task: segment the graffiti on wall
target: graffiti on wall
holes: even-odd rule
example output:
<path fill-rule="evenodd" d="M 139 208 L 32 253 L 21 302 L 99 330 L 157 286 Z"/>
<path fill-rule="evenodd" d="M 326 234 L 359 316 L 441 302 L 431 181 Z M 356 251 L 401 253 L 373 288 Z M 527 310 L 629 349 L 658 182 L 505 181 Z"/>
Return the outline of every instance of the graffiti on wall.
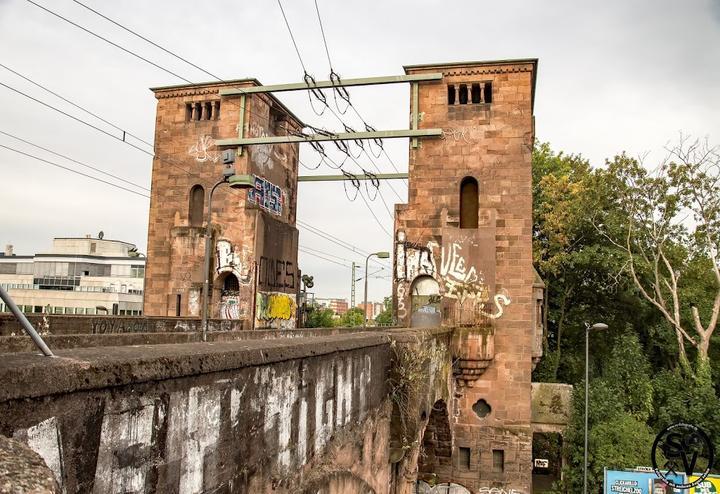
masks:
<path fill-rule="evenodd" d="M 398 230 L 396 237 L 395 254 L 395 274 L 398 317 L 403 318 L 407 317 L 406 300 L 409 285 L 414 287 L 413 281 L 423 276 L 430 276 L 440 284 L 442 298 L 457 301 L 461 309 L 475 317 L 494 319 L 500 318 L 504 312 L 504 308 L 512 302 L 505 290 L 494 294 L 494 257 L 489 252 L 494 253 L 494 236 L 490 232 L 468 235 L 457 231 L 444 233 L 442 246 L 439 250 L 440 255 L 439 264 L 436 259 L 439 245 L 433 240 L 423 244 L 408 241 L 404 230 Z M 427 305 L 412 302 L 413 310 Z M 494 306 L 490 308 L 486 306 L 492 302 Z M 416 294 L 410 293 L 411 300 Z M 440 308 L 437 303 L 435 309 Z"/>
<path fill-rule="evenodd" d="M 261 256 L 259 266 L 259 284 L 262 288 L 279 289 L 295 289 L 295 271 L 293 262 Z"/>
<path fill-rule="evenodd" d="M 448 140 L 450 139 L 456 142 L 470 143 L 472 141 L 476 141 L 483 137 L 483 129 L 478 126 L 468 126 L 470 127 L 443 128 L 442 131 L 441 139 Z"/>
<path fill-rule="evenodd" d="M 253 266 L 251 255 L 249 251 L 246 247 L 239 248 L 232 245 L 230 241 L 222 239 L 216 242 L 216 264 L 218 273 L 231 272 L 235 274 L 240 284 L 247 284 L 251 283 Z"/>
<path fill-rule="evenodd" d="M 286 196 L 284 192 L 280 187 L 261 177 L 255 176 L 255 186 L 248 191 L 248 201 L 255 204 L 269 212 L 278 216 L 282 215 L 284 205 L 286 201 Z"/>
<path fill-rule="evenodd" d="M 246 315 L 246 311 L 241 308 L 241 301 L 239 295 L 222 295 L 220 303 L 220 319 L 230 319 L 237 320 Z"/>
<path fill-rule="evenodd" d="M 478 494 L 523 494 L 522 492 L 516 489 L 510 488 L 506 489 L 497 487 L 481 487 L 478 492 Z"/>
<path fill-rule="evenodd" d="M 206 162 L 218 162 L 222 154 L 216 150 L 215 141 L 210 135 L 205 135 L 199 137 L 197 142 L 192 145 L 188 150 L 188 154 L 193 157 L 196 161 L 201 163 Z"/>
<path fill-rule="evenodd" d="M 263 327 L 271 327 L 281 329 L 290 329 L 294 328 L 297 308 L 296 296 L 293 294 L 274 292 L 258 292 L 256 304 L 256 318 L 259 322 L 258 326 Z"/>
<path fill-rule="evenodd" d="M 279 145 L 265 144 L 253 145 L 251 151 L 253 161 L 263 172 L 267 166 L 268 169 L 273 169 L 276 160 L 284 164 L 287 162 L 287 154 L 281 151 Z M 251 122 L 248 126 L 247 132 L 250 137 L 266 137 L 270 134 L 263 126 L 255 122 Z"/>

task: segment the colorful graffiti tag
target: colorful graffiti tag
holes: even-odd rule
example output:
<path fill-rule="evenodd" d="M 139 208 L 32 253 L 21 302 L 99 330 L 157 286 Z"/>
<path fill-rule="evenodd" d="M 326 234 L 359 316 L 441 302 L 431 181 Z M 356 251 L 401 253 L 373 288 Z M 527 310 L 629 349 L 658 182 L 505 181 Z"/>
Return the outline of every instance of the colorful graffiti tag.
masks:
<path fill-rule="evenodd" d="M 238 248 L 233 246 L 229 240 L 218 240 L 216 244 L 216 261 L 218 273 L 231 272 L 237 276 L 239 283 L 244 284 L 250 283 L 252 277 L 253 267 L 250 253 L 246 247 Z"/>
<path fill-rule="evenodd" d="M 283 207 L 285 202 L 283 190 L 278 186 L 261 177 L 255 176 L 255 186 L 248 191 L 248 201 L 255 204 L 271 213 L 279 216 L 282 215 Z"/>
<path fill-rule="evenodd" d="M 291 329 L 294 327 L 297 308 L 296 298 L 294 294 L 280 293 L 265 293 L 261 292 L 257 294 L 256 307 L 256 318 L 260 322 L 259 326 L 271 327 L 282 329 Z"/>

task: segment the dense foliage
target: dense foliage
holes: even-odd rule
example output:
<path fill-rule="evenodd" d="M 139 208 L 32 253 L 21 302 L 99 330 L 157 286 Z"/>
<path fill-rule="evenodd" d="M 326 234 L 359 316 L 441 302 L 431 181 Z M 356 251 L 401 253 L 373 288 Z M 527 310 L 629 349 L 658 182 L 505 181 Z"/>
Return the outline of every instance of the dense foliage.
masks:
<path fill-rule="evenodd" d="M 641 162 L 622 154 L 595 169 L 581 156 L 554 152 L 548 144 L 538 144 L 533 152 L 534 263 L 547 286 L 547 333 L 544 342 L 545 356 L 535 370 L 533 380 L 575 384 L 572 421 L 565 439 L 565 452 L 569 464 L 557 492 L 574 493 L 582 491 L 584 412 L 584 365 L 585 323 L 604 322 L 611 328 L 603 333 L 591 333 L 590 379 L 589 492 L 599 492 L 603 468 L 629 468 L 648 464 L 653 436 L 666 425 L 682 420 L 696 423 L 712 436 L 720 452 L 720 402 L 719 398 L 720 345 L 714 332 L 720 298 L 720 275 L 717 256 L 720 226 L 720 161 L 715 150 L 701 143 L 684 140 L 669 150 L 670 158 L 652 172 Z"/>

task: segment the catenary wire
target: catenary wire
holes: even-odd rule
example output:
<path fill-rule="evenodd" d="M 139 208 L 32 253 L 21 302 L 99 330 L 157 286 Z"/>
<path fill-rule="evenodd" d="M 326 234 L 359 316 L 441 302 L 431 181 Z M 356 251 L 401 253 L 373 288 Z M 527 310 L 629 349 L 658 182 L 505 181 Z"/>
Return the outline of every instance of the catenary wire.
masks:
<path fill-rule="evenodd" d="M 94 117 L 110 126 L 139 141 L 151 147 L 154 147 L 152 143 L 131 133 L 107 120 L 93 112 L 53 91 L 41 84 L 1 63 L 0 66 L 5 69 L 32 84 L 55 96 L 63 101 L 84 112 Z"/>
<path fill-rule="evenodd" d="M 344 267 L 349 267 L 347 264 L 339 262 L 324 256 L 310 252 L 301 247 L 299 247 L 299 251 L 305 254 L 313 256 L 324 260 L 335 264 Z"/>
<path fill-rule="evenodd" d="M 82 30 L 92 35 L 125 52 L 134 56 L 139 59 L 156 67 L 190 84 L 193 84 L 193 82 L 171 71 L 145 58 L 111 41 L 74 22 L 36 3 L 31 0 L 26 0 L 30 3 L 55 16 Z M 82 122 L 88 125 L 87 123 L 60 110 L 57 110 L 69 117 Z M 102 129 L 97 128 L 95 129 L 117 139 L 118 138 L 102 130 Z M 279 1 L 279 3 L 288 28 L 289 30 L 289 24 L 287 23 L 287 19 L 284 14 L 284 10 L 282 10 L 282 6 Z M 155 156 L 158 160 L 168 162 L 168 160 L 164 158 L 158 157 L 160 156 Z M 299 51 L 297 47 L 296 43 L 294 43 L 296 50 L 300 59 L 301 59 Z M 263 117 L 267 120 L 270 119 L 259 114 L 255 116 Z M 190 171 L 184 170 L 188 175 L 193 175 Z M 35 100 L 47 106 L 51 106 L 37 100 Z M 306 223 L 305 230 L 309 226 L 313 226 Z M 294 38 L 291 33 L 291 36 L 294 42 Z M 372 210 L 368 207 L 373 215 Z M 29 97 L 34 100 L 36 98 Z M 300 123 L 301 125 L 305 125 L 301 122 Z M 354 251 L 354 248 L 349 249 Z M 301 65 L 305 65 L 302 62 Z M 130 143 L 127 144 L 131 145 Z"/>
<path fill-rule="evenodd" d="M 151 192 L 149 189 L 141 185 L 123 178 L 109 173 L 100 169 L 51 150 L 47 148 L 34 143 L 4 131 L 0 130 L 0 134 L 4 135 L 24 143 L 42 150 L 82 166 L 115 179 L 149 192 Z"/>
<path fill-rule="evenodd" d="M 149 199 L 150 196 L 127 188 L 113 183 L 73 169 L 25 152 L 6 145 L 0 144 L 0 147 L 31 158 L 62 169 L 91 179 L 131 193 Z"/>

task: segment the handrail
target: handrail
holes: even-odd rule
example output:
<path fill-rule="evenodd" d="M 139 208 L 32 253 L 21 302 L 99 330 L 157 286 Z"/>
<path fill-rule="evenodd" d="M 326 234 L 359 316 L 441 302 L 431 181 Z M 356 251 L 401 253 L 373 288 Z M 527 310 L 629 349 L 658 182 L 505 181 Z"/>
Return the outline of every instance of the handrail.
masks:
<path fill-rule="evenodd" d="M 36 331 L 31 324 L 17 306 L 6 290 L 0 286 L 0 296 L 23 327 L 24 329 L 33 340 L 36 345 L 42 352 L 45 356 L 54 357 L 54 355 L 41 337 Z"/>

